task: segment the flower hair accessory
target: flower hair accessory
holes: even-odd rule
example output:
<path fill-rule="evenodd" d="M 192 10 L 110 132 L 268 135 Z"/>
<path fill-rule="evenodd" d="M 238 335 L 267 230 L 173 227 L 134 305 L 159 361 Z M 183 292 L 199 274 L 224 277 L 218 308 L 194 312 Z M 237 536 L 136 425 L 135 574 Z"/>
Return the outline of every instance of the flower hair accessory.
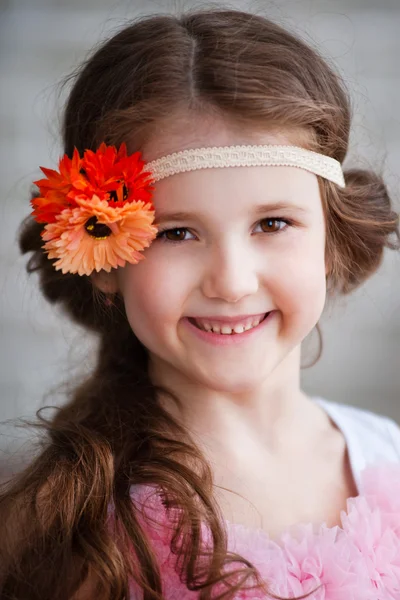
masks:
<path fill-rule="evenodd" d="M 44 248 L 50 259 L 56 259 L 54 266 L 58 271 L 88 275 L 95 271 L 106 270 L 139 262 L 143 257 L 142 251 L 150 245 L 157 233 L 157 227 L 153 223 L 155 214 L 152 199 L 153 183 L 178 173 L 206 168 L 249 166 L 290 166 L 302 168 L 344 187 L 345 183 L 340 162 L 328 156 L 295 146 L 265 145 L 250 145 L 190 149 L 167 155 L 150 162 L 143 162 L 140 151 L 128 156 L 124 142 L 118 149 L 103 142 L 96 152 L 86 149 L 82 158 L 75 147 L 72 159 L 65 155 L 59 162 L 59 172 L 41 167 L 47 178 L 33 182 L 39 187 L 40 195 L 32 200 L 33 216 L 36 221 L 46 224 L 42 233 Z"/>
<path fill-rule="evenodd" d="M 138 151 L 128 157 L 125 143 L 118 150 L 113 146 L 107 146 L 103 142 L 96 152 L 86 150 L 82 158 L 75 147 L 72 159 L 65 155 L 59 162 L 59 172 L 41 167 L 47 178 L 33 182 L 39 187 L 40 196 L 32 199 L 33 215 L 36 221 L 46 223 L 41 235 L 49 259 L 57 259 L 53 266 L 64 273 L 76 273 L 89 276 L 93 271 L 107 270 L 130 263 L 138 263 L 143 257 L 141 251 L 148 247 L 156 235 L 158 229 L 153 225 L 154 215 L 152 200 L 151 173 L 143 171 L 144 163 Z"/>

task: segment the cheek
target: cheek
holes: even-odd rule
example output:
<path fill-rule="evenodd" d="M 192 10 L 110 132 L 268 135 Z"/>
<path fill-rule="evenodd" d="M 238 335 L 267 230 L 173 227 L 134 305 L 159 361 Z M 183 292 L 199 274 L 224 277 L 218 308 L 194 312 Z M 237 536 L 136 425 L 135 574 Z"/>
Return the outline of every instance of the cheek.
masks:
<path fill-rule="evenodd" d="M 318 321 L 324 308 L 326 297 L 326 279 L 324 241 L 316 239 L 316 243 L 308 243 L 297 247 L 296 252 L 288 253 L 280 263 L 275 279 L 275 287 L 278 309 L 282 311 L 283 316 L 291 319 L 293 325 L 294 320 L 299 328 L 313 328 Z"/>
<path fill-rule="evenodd" d="M 127 265 L 124 269 L 120 269 L 119 278 L 119 287 L 122 293 L 129 322 L 135 334 L 145 343 L 143 338 L 154 337 L 172 324 L 176 324 L 183 313 L 186 298 L 190 289 L 190 281 L 188 274 L 183 273 L 179 265 L 175 263 L 172 270 L 171 263 L 159 256 L 152 256 L 147 257 L 137 265 Z"/>

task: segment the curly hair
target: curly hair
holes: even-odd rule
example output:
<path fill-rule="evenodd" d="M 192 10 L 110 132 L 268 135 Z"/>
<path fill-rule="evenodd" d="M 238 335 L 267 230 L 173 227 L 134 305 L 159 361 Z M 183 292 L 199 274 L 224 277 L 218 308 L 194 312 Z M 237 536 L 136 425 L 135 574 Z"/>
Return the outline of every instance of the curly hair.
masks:
<path fill-rule="evenodd" d="M 41 225 L 27 217 L 20 232 L 21 253 L 31 253 L 27 271 L 39 273 L 42 292 L 49 302 L 58 304 L 70 318 L 98 335 L 97 363 L 91 376 L 73 392 L 67 403 L 48 421 L 39 414 L 39 423 L 46 432 L 39 455 L 23 471 L 3 486 L 0 496 L 0 599 L 68 600 L 72 598 L 129 599 L 130 579 L 134 579 L 143 591 L 144 600 L 164 599 L 159 565 L 132 502 L 130 492 L 132 484 L 156 484 L 162 491 L 166 506 L 177 507 L 181 516 L 172 550 L 178 557 L 181 580 L 203 600 L 210 599 L 217 583 L 227 588 L 218 598 L 232 599 L 239 590 L 254 586 L 273 597 L 251 561 L 227 551 L 227 535 L 214 494 L 211 467 L 187 431 L 161 406 L 159 395 L 168 391 L 157 388 L 149 378 L 147 352 L 128 324 L 121 297 L 105 309 L 102 294 L 86 276 L 58 273 L 42 249 Z M 160 123 L 183 111 L 195 115 L 211 113 L 248 129 L 285 129 L 305 132 L 305 146 L 343 162 L 348 149 L 351 118 L 350 98 L 340 77 L 320 54 L 297 37 L 269 19 L 237 10 L 207 9 L 172 15 L 147 16 L 134 21 L 99 46 L 73 76 L 73 84 L 65 109 L 62 129 L 64 152 L 71 156 L 74 149 L 96 149 L 101 142 L 116 144 L 126 141 L 131 151 L 140 150 L 144 141 L 156 133 Z M 369 170 L 353 169 L 345 171 L 345 189 L 318 177 L 326 222 L 326 259 L 329 266 L 328 282 L 331 293 L 349 293 L 374 273 L 381 262 L 385 247 L 399 248 L 398 216 L 394 211 L 382 176 Z M 214 547 L 206 554 L 201 543 L 200 524 L 205 524 L 211 533 Z M 226 564 L 236 562 L 242 567 L 226 571 Z M 110 505 L 115 515 L 112 528 L 108 517 Z"/>

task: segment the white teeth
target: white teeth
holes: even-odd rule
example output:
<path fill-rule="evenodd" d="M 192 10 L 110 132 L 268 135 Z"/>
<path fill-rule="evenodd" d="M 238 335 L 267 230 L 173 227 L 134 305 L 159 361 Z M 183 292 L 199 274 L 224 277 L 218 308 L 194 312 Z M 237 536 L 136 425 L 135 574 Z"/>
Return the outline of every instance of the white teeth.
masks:
<path fill-rule="evenodd" d="M 217 334 L 227 335 L 231 335 L 233 333 L 240 334 L 253 328 L 259 325 L 263 317 L 258 317 L 254 319 L 240 324 L 232 326 L 226 325 L 213 324 L 205 322 L 201 323 L 197 322 L 197 326 L 204 330 L 208 332 L 213 332 Z"/>
<path fill-rule="evenodd" d="M 233 330 L 236 334 L 243 333 L 245 331 L 245 327 L 242 325 L 236 325 Z"/>
<path fill-rule="evenodd" d="M 225 334 L 231 334 L 232 332 L 232 328 L 228 326 L 222 326 L 220 330 L 220 333 Z M 213 328 L 214 330 L 215 332 L 215 328 Z"/>

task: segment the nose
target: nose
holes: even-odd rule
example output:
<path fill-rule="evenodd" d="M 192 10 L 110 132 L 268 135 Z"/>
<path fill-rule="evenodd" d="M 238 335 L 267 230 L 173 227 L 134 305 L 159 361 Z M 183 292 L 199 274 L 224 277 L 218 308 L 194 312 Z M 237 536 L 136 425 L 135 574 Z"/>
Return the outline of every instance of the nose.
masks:
<path fill-rule="evenodd" d="M 202 286 L 202 292 L 207 298 L 220 299 L 232 303 L 236 303 L 246 296 L 254 294 L 257 292 L 259 285 L 257 265 L 255 256 L 251 252 L 236 241 L 232 240 L 230 242 L 216 246 L 210 254 L 207 266 L 203 277 Z"/>

